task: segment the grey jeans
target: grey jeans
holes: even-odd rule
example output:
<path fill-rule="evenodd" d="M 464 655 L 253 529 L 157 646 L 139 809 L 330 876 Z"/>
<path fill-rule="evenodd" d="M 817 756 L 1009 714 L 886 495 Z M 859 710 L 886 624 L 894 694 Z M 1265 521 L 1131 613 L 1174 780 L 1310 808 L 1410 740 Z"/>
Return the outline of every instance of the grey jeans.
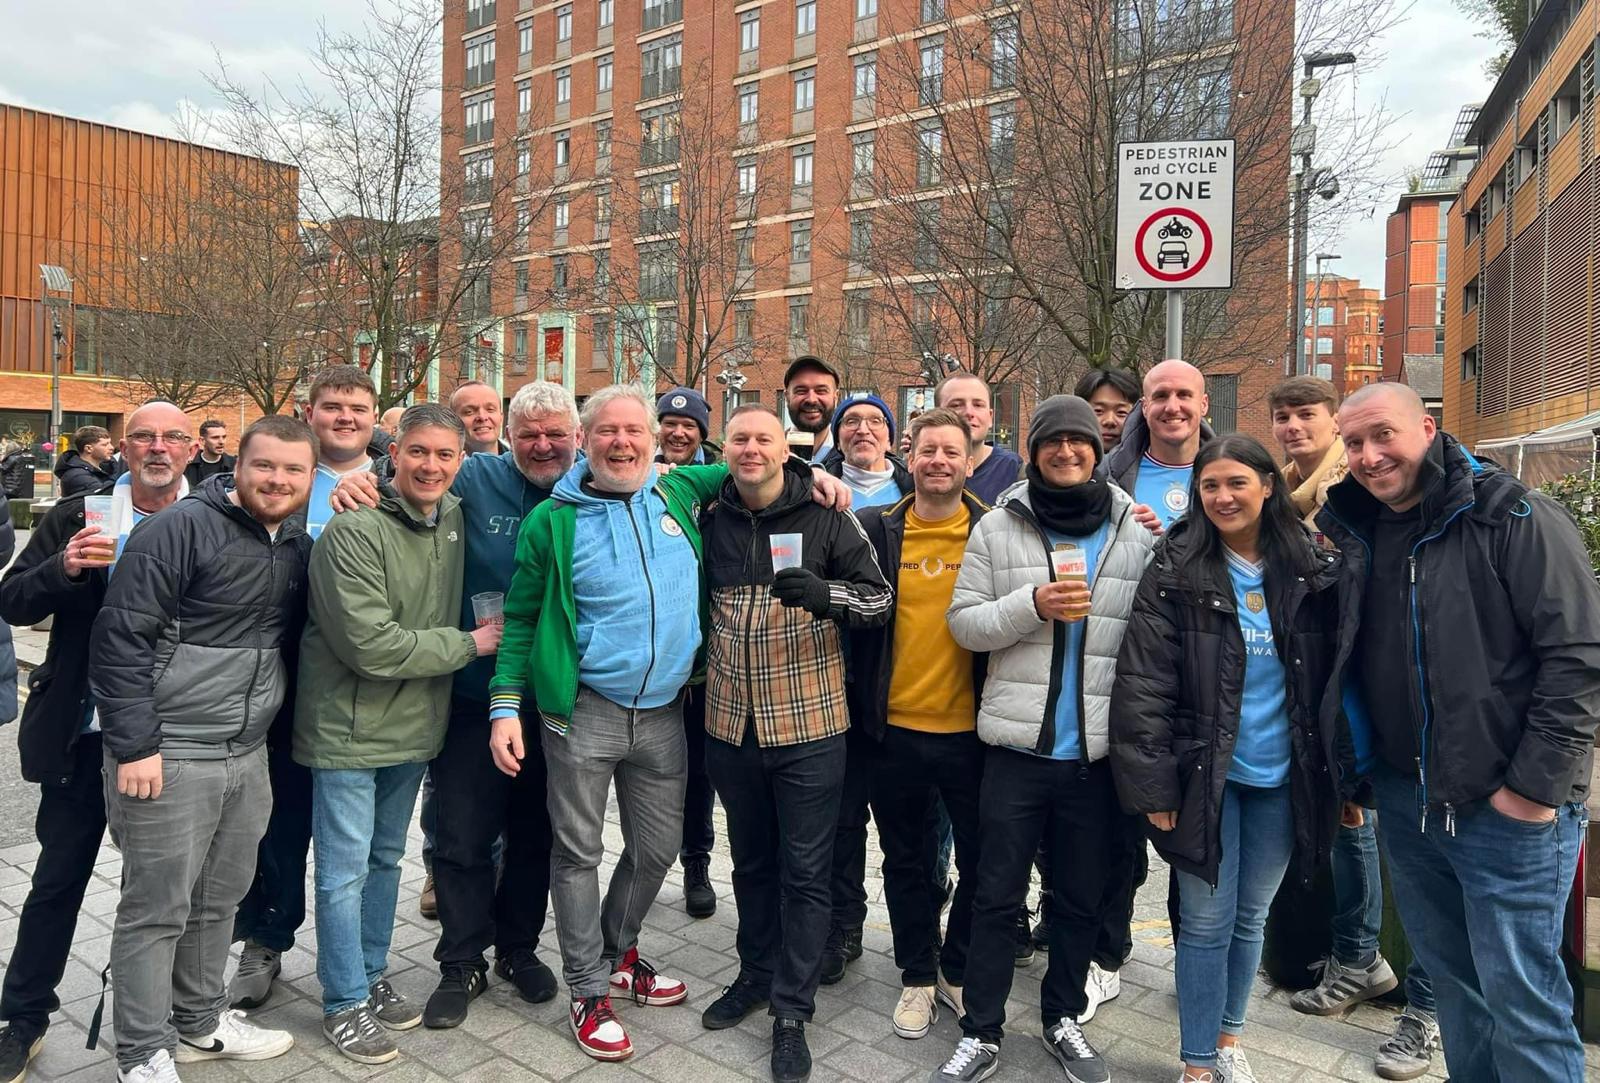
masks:
<path fill-rule="evenodd" d="M 548 773 L 547 799 L 553 838 L 550 894 L 563 958 L 563 976 L 574 998 L 607 995 L 613 961 L 635 946 L 641 926 L 679 849 L 687 765 L 680 697 L 662 708 L 626 709 L 581 686 L 566 736 L 541 728 Z M 624 846 L 601 904 L 598 869 L 604 852 L 603 831 L 607 802 L 613 779 L 616 787 Z"/>
<path fill-rule="evenodd" d="M 258 843 L 265 832 L 272 805 L 264 746 L 240 757 L 214 760 L 163 759 L 163 790 L 158 798 L 141 800 L 116 793 L 116 761 L 107 756 L 104 767 L 107 815 L 112 840 L 123 853 L 122 888 L 110 950 L 117 1063 L 125 1070 L 145 1062 L 160 1050 L 174 1051 L 179 1034 L 202 1037 L 215 1029 L 220 1013 L 228 1006 L 224 977 L 237 907 L 254 879 Z"/>

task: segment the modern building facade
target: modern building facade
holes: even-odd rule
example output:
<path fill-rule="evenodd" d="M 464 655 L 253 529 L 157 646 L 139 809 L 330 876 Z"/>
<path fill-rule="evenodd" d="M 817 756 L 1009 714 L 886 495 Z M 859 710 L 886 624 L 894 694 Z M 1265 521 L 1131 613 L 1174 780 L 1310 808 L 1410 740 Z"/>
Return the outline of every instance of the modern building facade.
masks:
<path fill-rule="evenodd" d="M 1597 36 L 1600 32 L 1600 0 L 1544 0 L 1465 137 L 1480 153 L 1448 214 L 1443 385 L 1444 425 L 1468 444 L 1526 433 L 1600 411 L 1600 265 L 1600 163 L 1596 149 L 1595 78 Z"/>
<path fill-rule="evenodd" d="M 1383 359 L 1383 317 L 1379 291 L 1363 286 L 1359 280 L 1331 274 L 1312 274 L 1306 286 L 1304 332 L 1311 373 L 1331 381 L 1343 396 L 1381 378 Z"/>

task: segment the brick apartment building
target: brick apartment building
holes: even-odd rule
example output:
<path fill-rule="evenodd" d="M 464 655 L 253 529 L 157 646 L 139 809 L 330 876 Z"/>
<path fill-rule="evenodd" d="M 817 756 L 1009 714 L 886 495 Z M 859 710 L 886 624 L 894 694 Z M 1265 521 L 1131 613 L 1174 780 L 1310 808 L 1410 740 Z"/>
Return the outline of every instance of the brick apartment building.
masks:
<path fill-rule="evenodd" d="M 1600 153 L 1597 149 L 1595 87 L 1600 0 L 1548 0 L 1533 14 L 1528 29 L 1464 138 L 1480 152 L 1448 214 L 1443 365 L 1445 427 L 1471 446 L 1581 418 L 1600 409 L 1600 312 L 1597 255 L 1600 251 Z"/>
<path fill-rule="evenodd" d="M 125 296 L 116 283 L 135 254 L 121 247 L 179 177 L 216 169 L 263 177 L 275 184 L 294 185 L 292 168 L 161 137 L 0 103 L 0 434 L 33 447 L 41 490 L 47 487 L 47 442 L 51 404 L 52 318 L 41 300 L 41 263 L 62 267 L 73 280 L 71 304 L 59 310 L 62 333 L 60 364 L 64 434 L 88 423 L 103 426 L 119 437 L 124 419 L 142 396 L 136 387 L 116 375 L 117 360 L 100 335 L 102 319 Z M 228 421 L 233 439 L 259 413 L 246 401 L 226 401 L 200 413 Z"/>
<path fill-rule="evenodd" d="M 1304 302 L 1304 331 L 1307 355 L 1313 374 L 1332 381 L 1342 396 L 1380 379 L 1384 361 L 1381 302 L 1378 290 L 1365 287 L 1356 279 L 1330 274 L 1319 275 L 1309 275 Z"/>
<path fill-rule="evenodd" d="M 971 108 L 984 154 L 1009 148 L 1025 103 L 1005 76 L 1019 49 L 1019 5 L 950 0 L 744 0 L 732 6 L 689 0 L 445 0 L 443 183 L 465 197 L 445 213 L 517 231 L 517 241 L 484 268 L 488 332 L 456 364 L 461 374 L 497 381 L 506 397 L 528 379 L 560 380 L 580 396 L 617 379 L 639 379 L 661 386 L 687 378 L 707 391 L 717 429 L 727 405 L 757 401 L 782 408 L 781 377 L 788 360 L 801 352 L 820 352 L 845 368 L 847 390 L 876 390 L 902 414 L 927 403 L 927 355 L 962 354 L 951 342 L 922 337 L 924 294 L 913 291 L 910 333 L 887 318 L 861 253 L 867 245 L 896 244 L 883 218 L 883 175 L 902 168 L 915 188 L 937 194 L 941 157 L 963 152 L 952 111 Z M 1280 303 L 1287 243 L 1280 236 L 1257 246 L 1237 270 L 1228 314 L 1240 325 L 1265 328 L 1259 344 L 1209 365 L 1215 424 L 1266 435 L 1264 393 L 1279 377 L 1286 312 Z M 1293 7 L 1264 0 L 1201 0 L 1197 5 L 1224 28 L 1203 47 L 1222 60 L 1223 109 L 1256 79 L 1280 79 L 1275 60 L 1292 46 Z M 1239 181 L 1238 204 L 1286 211 L 1288 93 L 1268 150 Z M 1024 371 L 998 392 L 997 431 L 1014 442 L 1023 416 L 1045 381 Z M 1167 5 L 1143 0 L 1123 7 L 1152 20 L 1166 18 Z M 716 377 L 738 363 L 743 390 L 725 392 Z M 441 229 L 441 264 L 453 267 L 462 256 Z M 906 250 L 909 277 L 932 275 Z"/>

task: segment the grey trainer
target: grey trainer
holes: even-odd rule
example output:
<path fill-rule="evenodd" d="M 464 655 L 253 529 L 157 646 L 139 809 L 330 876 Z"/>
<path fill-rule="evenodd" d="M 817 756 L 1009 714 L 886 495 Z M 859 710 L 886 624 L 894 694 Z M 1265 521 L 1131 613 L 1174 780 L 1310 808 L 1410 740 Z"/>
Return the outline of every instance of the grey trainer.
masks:
<path fill-rule="evenodd" d="M 994 1075 L 999 1066 L 999 1045 L 980 1041 L 975 1037 L 963 1036 L 951 1057 L 930 1075 L 928 1083 L 977 1083 Z"/>
<path fill-rule="evenodd" d="M 341 1054 L 356 1062 L 364 1064 L 383 1064 L 399 1057 L 398 1049 L 380 1024 L 367 1003 L 363 1003 L 325 1017 L 323 1030 L 325 1035 Z"/>
<path fill-rule="evenodd" d="M 245 1010 L 254 1010 L 265 1004 L 271 995 L 274 980 L 281 974 L 281 953 L 251 942 L 246 943 L 240 954 L 239 966 L 229 987 L 230 1007 Z"/>
<path fill-rule="evenodd" d="M 1382 1078 L 1390 1080 L 1410 1080 L 1424 1075 L 1432 1065 L 1432 1051 L 1439 1043 L 1439 1027 L 1434 1015 L 1408 1006 L 1398 1019 L 1394 1034 L 1381 1045 L 1375 1059 L 1374 1070 Z"/>
<path fill-rule="evenodd" d="M 420 1024 L 423 1018 L 423 1010 L 393 989 L 387 979 L 381 979 L 371 987 L 368 1003 L 373 1015 L 382 1026 L 390 1030 L 408 1030 Z"/>
<path fill-rule="evenodd" d="M 1322 976 L 1315 987 L 1293 994 L 1290 1005 L 1297 1011 L 1307 1014 L 1326 1016 L 1337 1014 L 1359 1003 L 1388 993 L 1398 986 L 1399 981 L 1387 961 L 1379 953 L 1369 967 L 1359 968 L 1347 966 L 1331 956 L 1324 961 Z"/>

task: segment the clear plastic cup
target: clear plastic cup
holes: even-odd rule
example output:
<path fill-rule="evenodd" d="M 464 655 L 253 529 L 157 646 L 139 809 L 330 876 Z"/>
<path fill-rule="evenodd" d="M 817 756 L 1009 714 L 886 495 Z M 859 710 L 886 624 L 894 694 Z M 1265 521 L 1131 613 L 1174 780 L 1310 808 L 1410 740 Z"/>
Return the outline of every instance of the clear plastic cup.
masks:
<path fill-rule="evenodd" d="M 85 498 L 84 503 L 85 526 L 97 528 L 107 541 L 95 545 L 96 551 L 114 550 L 117 529 L 114 498 L 109 495 L 93 495 Z M 107 551 L 107 559 L 86 561 L 90 563 L 103 565 L 111 562 Z"/>
<path fill-rule="evenodd" d="M 774 572 L 802 567 L 803 535 L 796 532 L 770 535 L 771 558 Z"/>
<path fill-rule="evenodd" d="M 486 592 L 473 595 L 471 599 L 476 623 L 480 627 L 492 624 L 504 624 L 504 594 L 500 592 Z"/>

